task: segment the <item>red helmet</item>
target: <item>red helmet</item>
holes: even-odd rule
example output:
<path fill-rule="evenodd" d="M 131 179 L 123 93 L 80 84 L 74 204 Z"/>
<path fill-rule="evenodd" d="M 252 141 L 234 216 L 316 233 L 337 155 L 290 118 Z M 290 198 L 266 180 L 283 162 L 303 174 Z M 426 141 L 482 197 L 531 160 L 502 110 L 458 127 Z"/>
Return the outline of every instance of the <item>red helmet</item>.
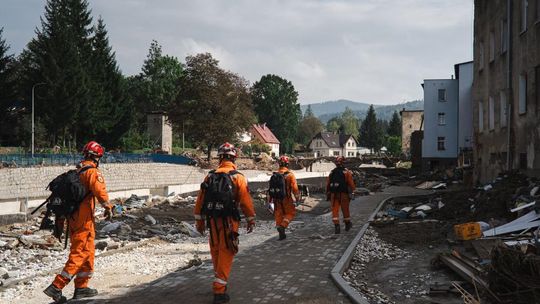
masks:
<path fill-rule="evenodd" d="M 279 159 L 279 164 L 282 165 L 288 165 L 289 163 L 289 157 L 285 155 L 282 155 Z"/>
<path fill-rule="evenodd" d="M 338 156 L 335 161 L 335 164 L 338 165 L 343 165 L 345 160 L 345 157 L 341 156 Z"/>
<path fill-rule="evenodd" d="M 82 150 L 83 155 L 90 155 L 98 157 L 102 157 L 104 153 L 104 149 L 101 145 L 94 141 L 90 141 L 84 146 L 83 151 Z"/>
<path fill-rule="evenodd" d="M 238 157 L 237 156 L 237 151 L 235 147 L 231 144 L 227 142 L 223 144 L 218 148 L 218 156 L 223 156 L 228 155 L 234 158 Z"/>

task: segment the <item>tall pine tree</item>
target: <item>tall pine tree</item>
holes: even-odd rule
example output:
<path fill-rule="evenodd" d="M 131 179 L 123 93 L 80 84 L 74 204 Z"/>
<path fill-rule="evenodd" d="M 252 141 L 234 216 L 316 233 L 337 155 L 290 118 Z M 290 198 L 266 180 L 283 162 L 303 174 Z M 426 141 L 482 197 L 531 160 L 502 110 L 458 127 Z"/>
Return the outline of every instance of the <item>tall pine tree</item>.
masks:
<path fill-rule="evenodd" d="M 16 111 L 16 88 L 15 59 L 12 55 L 8 53 L 9 47 L 5 40 L 3 38 L 3 28 L 0 28 L 0 145 L 13 145 L 15 142 L 13 131 L 13 126 L 18 120 L 18 111 Z"/>
<path fill-rule="evenodd" d="M 400 116 L 397 111 L 394 111 L 392 118 L 389 123 L 388 131 L 387 132 L 389 136 L 401 136 L 401 120 Z"/>
<path fill-rule="evenodd" d="M 378 124 L 375 111 L 373 105 L 370 105 L 366 117 L 362 123 L 360 129 L 359 141 L 361 146 L 369 148 L 375 151 L 379 151 L 381 147 L 382 143 L 382 135 L 380 130 Z"/>

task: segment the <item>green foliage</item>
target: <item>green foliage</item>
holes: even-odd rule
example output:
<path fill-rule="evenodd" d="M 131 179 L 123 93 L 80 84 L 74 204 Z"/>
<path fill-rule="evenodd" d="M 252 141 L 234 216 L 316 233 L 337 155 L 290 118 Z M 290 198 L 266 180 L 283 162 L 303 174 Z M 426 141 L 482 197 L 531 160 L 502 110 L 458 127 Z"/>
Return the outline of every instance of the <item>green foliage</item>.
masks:
<path fill-rule="evenodd" d="M 16 133 L 13 132 L 13 126 L 18 124 L 17 123 L 22 115 L 16 106 L 16 61 L 12 54 L 8 54 L 9 47 L 3 37 L 3 28 L 0 28 L 0 145 L 14 145 L 16 142 Z"/>
<path fill-rule="evenodd" d="M 311 117 L 315 116 L 314 115 L 314 114 L 312 110 L 311 105 L 308 105 L 306 110 L 304 114 L 304 118 Z"/>
<path fill-rule="evenodd" d="M 238 134 L 247 129 L 255 120 L 247 81 L 239 76 L 220 68 L 217 60 L 207 53 L 187 57 L 185 75 L 181 80 L 179 96 L 169 108 L 169 119 L 177 130 L 185 126 L 186 133 L 193 142 L 208 146 L 208 158 L 211 148 L 219 145 L 226 141 L 232 142 Z"/>
<path fill-rule="evenodd" d="M 255 112 L 260 123 L 266 122 L 269 127 L 280 141 L 281 152 L 293 153 L 294 143 L 301 115 L 300 105 L 298 103 L 298 94 L 291 82 L 276 75 L 269 74 L 264 76 L 251 87 L 251 94 Z"/>
<path fill-rule="evenodd" d="M 334 117 L 328 121 L 326 126 L 326 130 L 330 132 L 335 132 L 339 133 L 343 132 L 343 122 L 341 117 Z"/>
<path fill-rule="evenodd" d="M 399 136 L 387 136 L 385 140 L 385 145 L 389 153 L 393 154 L 394 155 L 399 155 L 401 152 L 401 137 Z"/>
<path fill-rule="evenodd" d="M 342 131 L 343 133 L 348 135 L 352 135 L 357 138 L 358 138 L 359 132 L 359 120 L 351 109 L 347 107 L 341 116 L 342 126 Z"/>
<path fill-rule="evenodd" d="M 262 152 L 269 154 L 271 150 L 270 146 L 266 144 L 263 143 L 257 139 L 251 143 L 251 149 L 253 153 L 264 153 Z"/>
<path fill-rule="evenodd" d="M 382 133 L 380 129 L 380 123 L 378 124 L 376 115 L 372 104 L 368 110 L 365 120 L 362 123 L 360 129 L 359 141 L 361 146 L 379 151 L 382 145 Z"/>
<path fill-rule="evenodd" d="M 307 145 L 313 137 L 324 129 L 324 125 L 320 121 L 319 119 L 312 115 L 306 116 L 301 120 L 298 128 L 297 139 L 298 143 L 305 145 Z"/>
<path fill-rule="evenodd" d="M 401 118 L 397 111 L 394 111 L 394 113 L 391 120 L 390 119 L 388 130 L 387 132 L 389 136 L 401 136 Z"/>

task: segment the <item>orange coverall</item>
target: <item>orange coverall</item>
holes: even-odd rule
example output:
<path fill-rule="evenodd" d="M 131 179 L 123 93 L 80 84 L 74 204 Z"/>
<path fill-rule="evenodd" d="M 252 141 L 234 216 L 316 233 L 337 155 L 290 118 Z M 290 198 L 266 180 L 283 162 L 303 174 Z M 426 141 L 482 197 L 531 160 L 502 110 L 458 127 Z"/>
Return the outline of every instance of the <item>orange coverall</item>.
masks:
<path fill-rule="evenodd" d="M 347 193 L 331 193 L 329 189 L 330 189 L 330 177 L 327 178 L 327 193 L 330 197 L 331 204 L 332 208 L 332 220 L 334 224 L 339 224 L 339 210 L 341 207 L 344 222 L 350 222 L 350 212 L 349 208 L 350 202 L 350 198 L 349 193 L 353 193 L 356 187 L 353 178 L 351 171 L 350 171 L 345 168 L 341 168 L 344 172 L 345 178 L 349 192 Z"/>
<path fill-rule="evenodd" d="M 82 173 L 80 177 L 82 183 L 90 193 L 81 203 L 79 208 L 72 216 L 68 218 L 70 242 L 70 252 L 68 260 L 65 265 L 62 272 L 56 276 L 53 285 L 62 290 L 76 275 L 74 282 L 76 288 L 86 288 L 93 273 L 95 252 L 94 242 L 95 236 L 95 223 L 94 218 L 95 200 L 97 199 L 102 205 L 108 202 L 109 198 L 106 189 L 105 182 L 101 173 L 94 162 L 89 160 L 84 160 L 78 168 L 91 167 Z"/>
<path fill-rule="evenodd" d="M 226 241 L 226 233 L 233 233 L 238 234 L 239 226 L 240 222 L 230 217 L 225 218 L 217 218 L 210 221 L 211 237 L 209 240 L 210 249 L 215 275 L 213 286 L 214 294 L 224 294 L 236 251 L 228 247 Z M 240 207 L 248 222 L 255 220 L 255 213 L 252 199 L 250 195 L 246 178 L 241 174 L 235 174 L 231 176 L 234 186 L 234 192 L 235 200 Z M 197 221 L 197 226 L 204 224 L 201 211 L 204 200 L 205 191 L 201 189 L 198 194 L 194 212 L 194 216 Z M 215 173 L 229 173 L 237 168 L 233 162 L 223 159 Z M 224 226 L 224 220 L 226 225 L 232 231 L 225 231 L 228 230 Z"/>
<path fill-rule="evenodd" d="M 296 179 L 293 173 L 289 171 L 285 179 L 287 192 L 285 197 L 282 202 L 278 202 L 274 201 L 274 214 L 276 223 L 276 227 L 283 226 L 281 227 L 287 228 L 290 223 L 293 219 L 296 213 L 296 208 L 293 199 L 293 195 L 298 202 L 299 198 L 299 191 Z M 288 167 L 280 167 L 278 171 L 279 173 L 283 174 L 288 171 Z"/>

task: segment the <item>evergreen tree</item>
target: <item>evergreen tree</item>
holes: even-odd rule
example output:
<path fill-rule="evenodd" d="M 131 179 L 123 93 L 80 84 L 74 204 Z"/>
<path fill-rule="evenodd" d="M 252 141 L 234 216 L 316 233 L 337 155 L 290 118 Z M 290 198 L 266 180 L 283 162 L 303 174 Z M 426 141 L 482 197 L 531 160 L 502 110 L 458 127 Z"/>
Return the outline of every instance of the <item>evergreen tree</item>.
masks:
<path fill-rule="evenodd" d="M 304 118 L 310 117 L 314 117 L 314 114 L 312 110 L 311 105 L 308 105 L 308 106 L 304 114 Z"/>
<path fill-rule="evenodd" d="M 345 111 L 342 113 L 341 118 L 342 124 L 342 128 L 341 128 L 343 133 L 348 135 L 352 135 L 358 138 L 359 132 L 359 121 L 355 114 L 354 113 L 350 108 L 346 107 Z"/>
<path fill-rule="evenodd" d="M 109 44 L 106 27 L 103 20 L 99 18 L 95 30 L 95 34 L 92 40 L 92 64 L 93 72 L 92 76 L 94 85 L 93 92 L 95 101 L 89 110 L 90 114 L 94 119 L 94 122 L 88 127 L 89 135 L 105 145 L 109 147 L 118 146 L 120 137 L 129 130 L 132 113 L 132 105 L 125 91 L 125 82 L 116 62 L 115 54 Z"/>
<path fill-rule="evenodd" d="M 49 140 L 51 144 L 60 143 L 65 146 L 69 142 L 76 145 L 78 138 L 87 134 L 86 129 L 95 121 L 90 108 L 93 102 L 92 85 L 90 75 L 91 45 L 92 21 L 87 1 L 83 0 L 48 0 L 45 9 L 45 14 L 41 22 L 41 29 L 36 30 L 37 36 L 28 44 L 28 66 L 25 67 L 27 88 L 37 83 L 44 83 L 41 97 L 35 102 L 36 114 L 43 123 L 50 136 Z"/>
<path fill-rule="evenodd" d="M 382 141 L 382 137 L 381 139 L 382 134 L 379 129 L 376 116 L 373 105 L 370 105 L 366 117 L 362 123 L 360 129 L 359 141 L 361 146 L 369 148 L 375 151 L 379 151 L 381 147 Z"/>
<path fill-rule="evenodd" d="M 269 74 L 264 76 L 252 86 L 251 93 L 255 112 L 260 122 L 266 122 L 269 127 L 280 141 L 281 152 L 292 153 L 296 134 L 301 115 L 300 105 L 298 103 L 298 93 L 291 82 L 276 75 Z"/>
<path fill-rule="evenodd" d="M 390 121 L 388 129 L 388 132 L 387 132 L 389 136 L 401 136 L 401 120 L 400 116 L 397 111 L 394 111 L 392 118 Z"/>
<path fill-rule="evenodd" d="M 13 127 L 19 120 L 20 114 L 16 107 L 16 76 L 15 65 L 16 61 L 13 55 L 8 54 L 9 46 L 3 38 L 3 28 L 0 28 L 0 145 L 13 145 L 15 142 L 15 138 L 13 132 Z"/>

